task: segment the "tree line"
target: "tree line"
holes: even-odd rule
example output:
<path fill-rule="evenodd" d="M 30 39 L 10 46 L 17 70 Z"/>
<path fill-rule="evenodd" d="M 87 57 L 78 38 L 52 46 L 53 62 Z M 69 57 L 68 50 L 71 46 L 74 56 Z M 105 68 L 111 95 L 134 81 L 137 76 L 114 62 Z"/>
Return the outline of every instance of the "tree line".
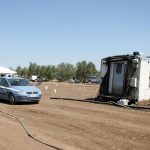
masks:
<path fill-rule="evenodd" d="M 18 75 L 28 79 L 32 75 L 39 75 L 39 76 L 48 80 L 51 80 L 56 79 L 60 81 L 67 81 L 70 79 L 77 79 L 81 81 L 82 82 L 86 82 L 89 76 L 99 76 L 100 74 L 98 70 L 96 68 L 94 64 L 95 63 L 90 62 L 83 61 L 79 62 L 75 65 L 75 66 L 69 63 L 65 63 L 63 62 L 56 66 L 52 65 L 43 66 L 45 65 L 39 65 L 35 63 L 30 62 L 30 63 L 28 67 L 24 67 L 18 66 L 16 69 Z"/>

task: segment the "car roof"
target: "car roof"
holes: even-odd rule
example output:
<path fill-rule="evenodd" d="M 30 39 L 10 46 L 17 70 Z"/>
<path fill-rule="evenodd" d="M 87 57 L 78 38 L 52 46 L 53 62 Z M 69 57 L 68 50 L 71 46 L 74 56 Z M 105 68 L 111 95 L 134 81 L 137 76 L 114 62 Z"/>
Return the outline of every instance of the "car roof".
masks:
<path fill-rule="evenodd" d="M 25 78 L 17 77 L 0 77 L 0 78 L 7 79 L 23 79 Z"/>

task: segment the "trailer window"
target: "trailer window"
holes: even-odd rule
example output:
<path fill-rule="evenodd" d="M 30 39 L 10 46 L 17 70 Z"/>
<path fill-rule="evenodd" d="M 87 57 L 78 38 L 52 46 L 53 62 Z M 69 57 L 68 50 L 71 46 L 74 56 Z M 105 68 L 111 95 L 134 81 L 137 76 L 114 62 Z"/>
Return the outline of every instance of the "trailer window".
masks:
<path fill-rule="evenodd" d="M 116 72 L 117 74 L 121 74 L 122 72 L 122 63 L 118 63 L 116 68 Z"/>

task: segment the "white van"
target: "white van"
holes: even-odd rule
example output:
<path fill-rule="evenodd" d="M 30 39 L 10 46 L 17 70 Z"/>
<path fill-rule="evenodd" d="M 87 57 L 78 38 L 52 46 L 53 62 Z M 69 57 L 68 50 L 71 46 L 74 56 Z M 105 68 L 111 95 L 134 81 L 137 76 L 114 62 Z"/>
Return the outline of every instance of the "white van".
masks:
<path fill-rule="evenodd" d="M 34 82 L 38 80 L 39 76 L 37 75 L 31 75 L 29 79 L 29 80 Z"/>

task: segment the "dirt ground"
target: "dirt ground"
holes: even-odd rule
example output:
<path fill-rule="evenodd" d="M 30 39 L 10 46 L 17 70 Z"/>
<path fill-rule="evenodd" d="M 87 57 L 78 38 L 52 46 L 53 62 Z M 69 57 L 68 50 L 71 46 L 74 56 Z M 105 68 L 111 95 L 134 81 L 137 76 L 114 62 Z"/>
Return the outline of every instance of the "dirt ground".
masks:
<path fill-rule="evenodd" d="M 50 99 L 50 97 L 63 97 L 68 98 L 81 99 L 92 98 L 96 96 L 98 91 L 99 86 L 97 85 L 76 84 L 62 83 L 54 83 L 44 83 L 39 87 L 43 92 L 43 96 L 41 102 L 38 104 L 25 104 L 9 105 L 9 103 L 5 103 L 4 101 L 0 101 L 0 111 L 3 111 L 19 117 L 26 127 L 29 132 L 35 137 L 53 146 L 67 150 L 142 150 L 150 150 L 150 113 L 137 110 L 131 110 L 123 108 L 118 108 L 118 107 L 99 104 L 87 103 L 76 101 L 72 101 L 58 100 Z M 27 136 L 24 130 L 19 123 L 15 119 L 0 113 L 0 150 L 55 150 L 54 148 L 41 144 Z"/>

